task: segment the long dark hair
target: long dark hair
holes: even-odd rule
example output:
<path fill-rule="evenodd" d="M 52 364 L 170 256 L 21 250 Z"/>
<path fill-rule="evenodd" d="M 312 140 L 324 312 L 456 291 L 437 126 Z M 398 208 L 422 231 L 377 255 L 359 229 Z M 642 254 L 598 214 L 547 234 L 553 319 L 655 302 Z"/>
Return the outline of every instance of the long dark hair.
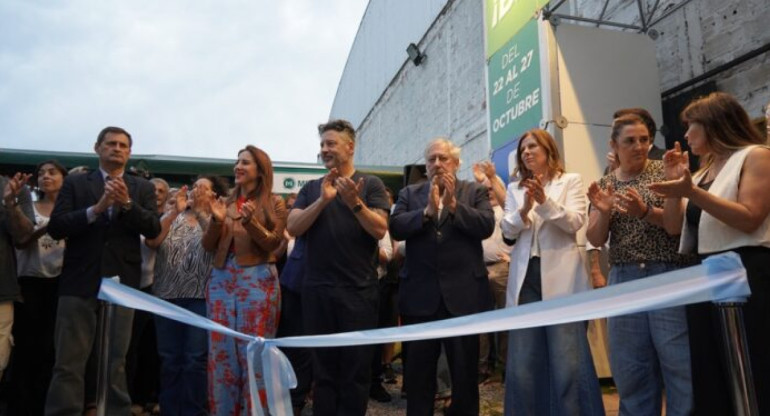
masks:
<path fill-rule="evenodd" d="M 734 97 L 724 92 L 715 92 L 693 101 L 681 112 L 681 119 L 684 124 L 697 123 L 703 126 L 707 142 L 714 151 L 706 157 L 702 166 L 704 168 L 710 165 L 714 159 L 714 153 L 729 153 L 754 144 L 765 145 L 765 139 L 752 123 L 747 113 Z"/>
<path fill-rule="evenodd" d="M 220 176 L 213 175 L 207 174 L 202 175 L 198 175 L 198 179 L 205 179 L 209 181 L 212 185 L 212 190 L 216 195 L 216 197 L 225 197 L 229 196 L 230 187 L 228 181 L 224 178 Z"/>
<path fill-rule="evenodd" d="M 254 199 L 265 214 L 265 226 L 271 230 L 275 223 L 275 216 L 273 208 L 272 196 L 273 178 L 273 169 L 271 160 L 267 153 L 253 145 L 248 145 L 243 149 L 239 150 L 238 155 L 244 152 L 250 153 L 256 163 L 257 173 L 257 183 L 254 192 L 248 195 L 243 195 L 248 199 Z M 241 186 L 237 183 L 227 202 L 233 202 L 241 195 L 242 191 Z"/>
<path fill-rule="evenodd" d="M 67 177 L 68 173 L 67 169 L 60 163 L 54 159 L 50 159 L 39 163 L 36 167 L 34 173 L 34 184 L 37 189 L 38 198 L 44 198 L 44 192 L 39 188 L 38 181 L 39 173 L 43 166 L 47 164 L 53 165 L 55 169 L 61 173 L 63 177 Z"/>

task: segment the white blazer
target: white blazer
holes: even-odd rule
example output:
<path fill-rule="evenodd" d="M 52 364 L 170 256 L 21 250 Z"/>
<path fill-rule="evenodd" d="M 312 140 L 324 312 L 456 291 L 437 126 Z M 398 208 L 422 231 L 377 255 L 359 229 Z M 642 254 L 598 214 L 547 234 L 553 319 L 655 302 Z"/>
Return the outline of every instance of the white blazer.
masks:
<path fill-rule="evenodd" d="M 580 174 L 565 173 L 545 186 L 546 200 L 541 206 L 533 201 L 534 205 L 528 216 L 530 222 L 524 223 L 518 210 L 524 204 L 525 188 L 520 188 L 517 181 L 508 185 L 505 212 L 501 225 L 504 237 L 517 240 L 511 255 L 506 306 L 516 306 L 523 283 L 532 247 L 534 227 L 538 226 L 541 264 L 542 298 L 546 300 L 590 289 L 585 263 L 577 243 L 577 233 L 587 222 L 586 199 Z"/>

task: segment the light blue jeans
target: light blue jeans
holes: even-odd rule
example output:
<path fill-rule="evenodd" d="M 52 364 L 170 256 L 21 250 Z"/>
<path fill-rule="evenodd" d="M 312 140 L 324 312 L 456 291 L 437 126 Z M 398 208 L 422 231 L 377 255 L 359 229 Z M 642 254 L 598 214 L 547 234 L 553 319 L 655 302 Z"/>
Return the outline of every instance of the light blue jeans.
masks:
<path fill-rule="evenodd" d="M 613 376 L 620 398 L 620 415 L 629 415 L 640 416 L 661 414 L 662 392 L 665 385 L 666 397 L 666 414 L 671 416 L 692 414 L 693 408 L 693 396 L 689 342 L 685 307 L 669 308 L 620 316 L 608 319 L 608 326 L 610 349 L 610 364 Z M 612 265 L 609 277 L 609 285 L 622 283 L 666 272 L 678 268 L 673 265 L 666 263 Z"/>
<path fill-rule="evenodd" d="M 585 322 L 573 323 L 510 331 L 506 369 L 505 398 L 505 416 L 518 415 L 588 416 L 605 415 L 598 381 L 588 343 Z M 519 298 L 519 305 L 542 300 L 540 268 L 540 258 L 531 258 Z"/>

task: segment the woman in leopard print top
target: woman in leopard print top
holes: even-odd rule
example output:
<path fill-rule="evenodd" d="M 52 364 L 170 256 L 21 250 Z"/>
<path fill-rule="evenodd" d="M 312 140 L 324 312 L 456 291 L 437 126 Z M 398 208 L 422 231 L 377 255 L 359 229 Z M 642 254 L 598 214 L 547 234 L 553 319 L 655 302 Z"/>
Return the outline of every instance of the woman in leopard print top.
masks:
<path fill-rule="evenodd" d="M 610 144 L 618 159 L 619 167 L 590 185 L 588 195 L 591 205 L 587 236 L 592 245 L 601 246 L 610 238 L 610 265 L 609 284 L 619 284 L 672 270 L 688 264 L 689 258 L 678 254 L 678 237 L 668 235 L 663 227 L 663 199 L 647 189 L 647 185 L 665 179 L 662 162 L 648 160 L 648 151 L 653 139 L 642 119 L 634 115 L 624 115 L 614 120 Z M 663 387 L 666 392 L 666 414 L 691 414 L 693 405 L 690 353 L 685 307 L 674 307 L 655 311 L 636 313 L 609 319 L 610 365 L 620 398 L 621 414 L 660 414 Z"/>

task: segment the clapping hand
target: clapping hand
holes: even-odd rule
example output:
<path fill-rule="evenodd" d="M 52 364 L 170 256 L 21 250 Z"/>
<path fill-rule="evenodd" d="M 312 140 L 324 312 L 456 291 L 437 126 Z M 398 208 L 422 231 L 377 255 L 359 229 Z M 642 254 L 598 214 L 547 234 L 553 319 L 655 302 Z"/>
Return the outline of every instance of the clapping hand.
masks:
<path fill-rule="evenodd" d="M 443 187 L 443 193 L 441 197 L 444 208 L 450 209 L 450 212 L 453 212 L 456 205 L 455 187 L 456 183 L 456 179 L 453 174 L 445 173 L 439 178 L 441 185 L 440 187 Z"/>
<path fill-rule="evenodd" d="M 593 182 L 589 187 L 587 196 L 593 208 L 604 214 L 609 214 L 615 204 L 615 196 L 613 187 L 610 183 L 605 191 L 599 186 L 597 182 Z"/>
<path fill-rule="evenodd" d="M 177 213 L 183 213 L 187 208 L 189 203 L 188 198 L 188 187 L 185 185 L 179 189 L 175 195 L 174 199 L 175 205 L 174 203 L 174 208 Z"/>
<path fill-rule="evenodd" d="M 321 190 L 321 196 L 322 200 L 328 202 L 335 198 L 337 194 L 337 188 L 335 187 L 335 183 L 339 175 L 337 168 L 332 168 L 324 177 L 322 181 Z"/>
<path fill-rule="evenodd" d="M 482 167 L 481 168 L 481 163 L 477 163 L 473 165 L 472 170 L 476 182 L 482 183 L 486 177 Z"/>
<path fill-rule="evenodd" d="M 226 214 L 226 205 L 223 197 L 218 198 L 211 198 L 209 208 L 211 212 L 214 219 L 218 222 L 224 221 Z"/>
<path fill-rule="evenodd" d="M 129 203 L 130 199 L 127 187 L 122 177 L 117 177 L 110 180 L 105 183 L 104 192 L 114 203 L 123 204 Z"/>
<path fill-rule="evenodd" d="M 435 218 L 438 212 L 439 207 L 440 203 L 440 196 L 439 181 L 438 177 L 434 177 L 431 182 L 430 187 L 428 200 L 428 204 L 425 210 L 425 215 L 431 218 Z"/>
<path fill-rule="evenodd" d="M 364 178 L 359 178 L 358 182 L 354 182 L 350 177 L 339 177 L 335 180 L 334 185 L 338 195 L 340 195 L 344 203 L 351 209 L 359 203 L 359 194 L 364 184 Z"/>
<path fill-rule="evenodd" d="M 485 177 L 491 180 L 494 180 L 496 174 L 494 165 L 489 161 L 482 161 L 474 164 L 472 168 L 475 180 L 480 183 L 484 181 Z"/>
<path fill-rule="evenodd" d="M 257 212 L 258 206 L 256 202 L 257 201 L 249 200 L 242 204 L 240 212 L 242 216 L 242 221 L 246 222 L 251 221 L 253 215 Z"/>
<path fill-rule="evenodd" d="M 690 170 L 685 168 L 683 170 L 681 178 L 678 179 L 655 183 L 648 185 L 648 188 L 660 195 L 667 198 L 676 198 L 689 197 L 694 188 Z"/>
<path fill-rule="evenodd" d="M 17 172 L 14 176 L 10 178 L 3 191 L 3 198 L 6 206 L 11 206 L 15 204 L 15 199 L 20 193 L 22 189 L 28 182 L 32 175 L 30 174 L 23 174 Z"/>
<path fill-rule="evenodd" d="M 546 198 L 541 175 L 535 175 L 534 177 L 529 179 L 525 179 L 522 184 L 526 188 L 526 192 L 528 196 L 539 204 L 543 204 L 545 202 Z"/>
<path fill-rule="evenodd" d="M 681 178 L 684 173 L 689 167 L 689 159 L 688 152 L 682 152 L 681 147 L 679 142 L 675 142 L 674 147 L 666 152 L 663 157 L 664 171 L 666 179 L 671 180 Z"/>
<path fill-rule="evenodd" d="M 624 194 L 617 194 L 615 200 L 615 206 L 617 211 L 623 214 L 632 216 L 640 219 L 647 215 L 647 211 L 648 209 L 643 199 L 636 189 L 632 188 L 628 188 Z"/>
<path fill-rule="evenodd" d="M 114 194 L 112 190 L 113 185 L 109 185 L 112 181 L 110 180 L 105 183 L 104 190 L 99 200 L 95 205 L 93 209 L 95 214 L 101 214 L 108 211 L 109 207 L 115 204 L 116 200 Z"/>
<path fill-rule="evenodd" d="M 528 215 L 534 205 L 534 199 L 531 192 L 529 188 L 526 188 L 526 181 L 528 180 L 524 180 L 521 185 L 527 189 L 525 189 L 524 196 L 524 202 L 520 209 L 519 208 L 519 213 L 521 218 L 525 223 L 529 223 L 529 219 Z"/>

